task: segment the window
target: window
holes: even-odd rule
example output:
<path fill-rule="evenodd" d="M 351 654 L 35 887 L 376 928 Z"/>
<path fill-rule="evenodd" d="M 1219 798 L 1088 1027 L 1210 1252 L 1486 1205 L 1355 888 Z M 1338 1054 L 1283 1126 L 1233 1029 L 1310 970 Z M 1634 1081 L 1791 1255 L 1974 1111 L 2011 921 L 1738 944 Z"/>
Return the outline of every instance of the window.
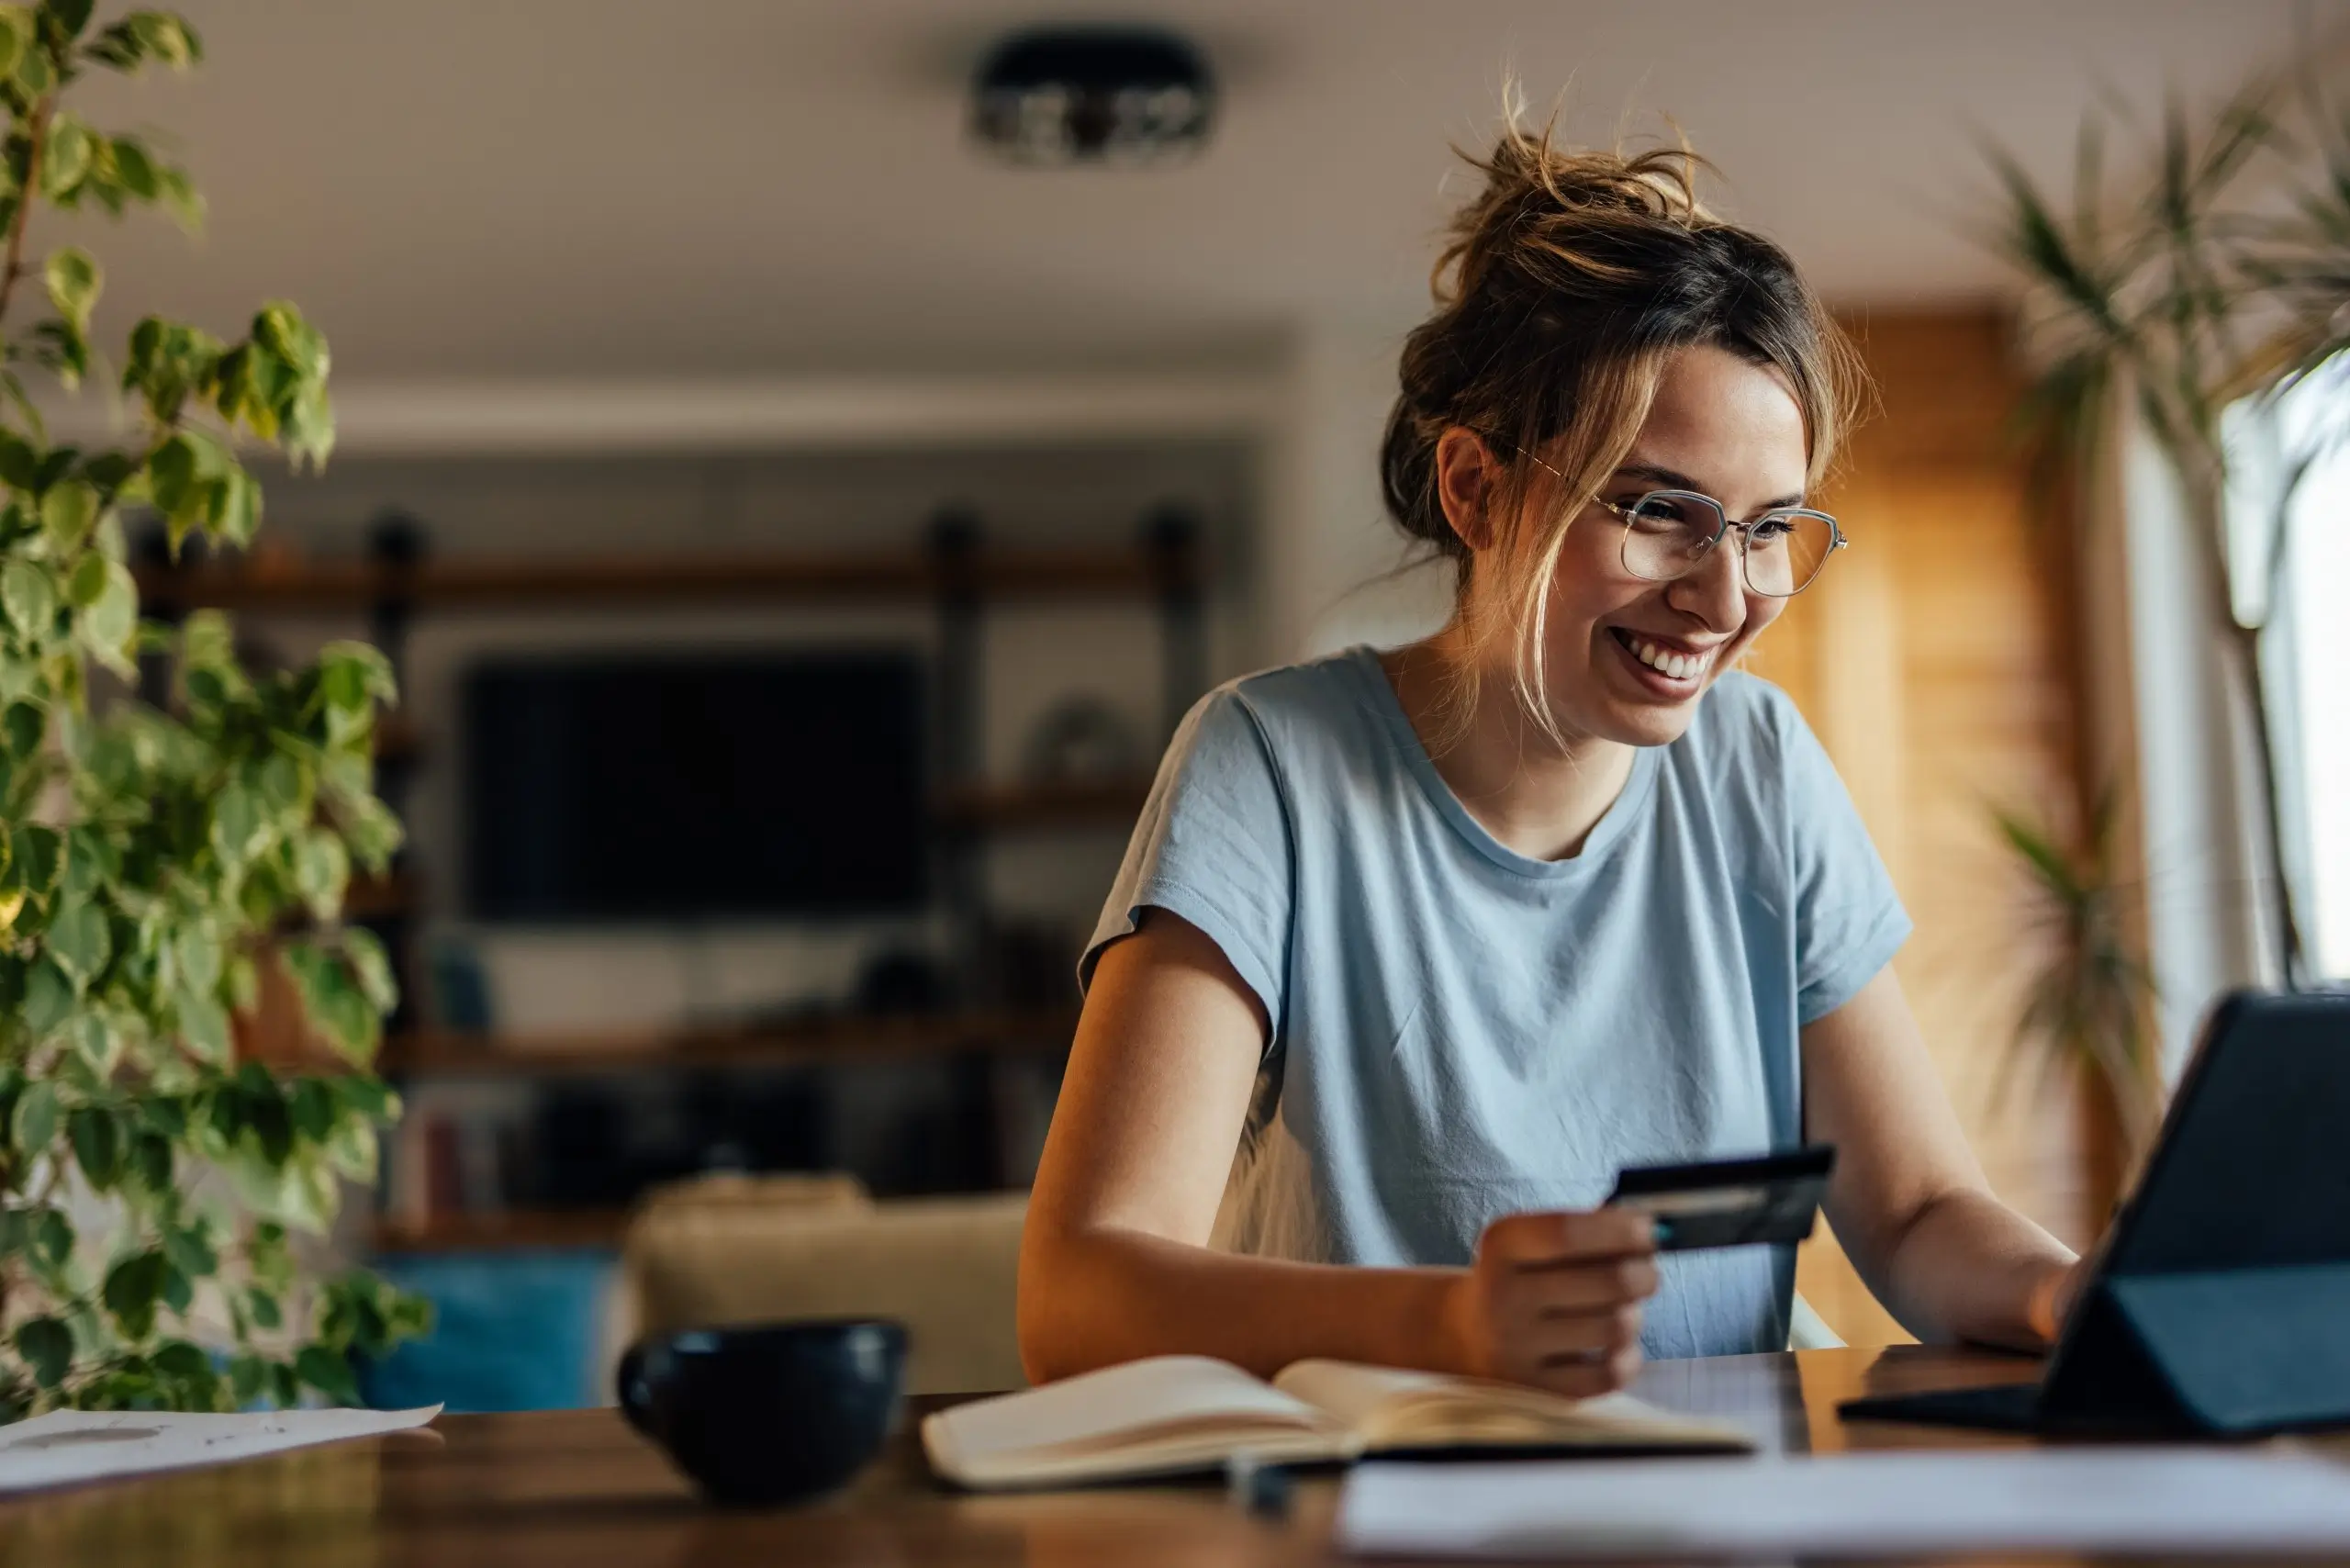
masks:
<path fill-rule="evenodd" d="M 2284 392 L 2269 418 L 2231 409 L 2230 572 L 2238 612 L 2250 623 L 2266 614 L 2272 583 L 2276 599 L 2263 637 L 2262 664 L 2275 737 L 2285 841 L 2300 900 L 2300 913 L 2311 969 L 2323 980 L 2350 980 L 2350 359 L 2339 356 Z M 2307 464 L 2284 509 L 2282 531 L 2276 529 L 2277 478 L 2297 464 Z"/>

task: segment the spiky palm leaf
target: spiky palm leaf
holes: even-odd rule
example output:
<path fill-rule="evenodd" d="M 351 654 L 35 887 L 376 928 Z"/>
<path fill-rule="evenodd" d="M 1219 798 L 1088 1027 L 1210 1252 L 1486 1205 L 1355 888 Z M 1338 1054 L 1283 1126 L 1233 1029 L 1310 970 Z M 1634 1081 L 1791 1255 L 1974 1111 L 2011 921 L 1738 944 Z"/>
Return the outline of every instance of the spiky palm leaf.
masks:
<path fill-rule="evenodd" d="M 2031 319 L 2044 367 L 2020 409 L 2034 494 L 2045 514 L 2098 455 L 2121 386 L 2129 386 L 2136 413 L 2186 487 L 2213 594 L 2213 626 L 2232 640 L 2234 678 L 2246 686 L 2273 823 L 2281 815 L 2255 640 L 2262 628 L 2237 623 L 2227 586 L 2223 414 L 2236 399 L 2288 385 L 2350 346 L 2350 117 L 2312 73 L 2297 81 L 2268 77 L 2251 84 L 2199 130 L 2178 101 L 2168 103 L 2156 133 L 2151 185 L 2135 203 L 2114 204 L 2106 190 L 2102 135 L 2094 118 L 2083 129 L 2068 218 L 2007 154 L 1993 150 L 1991 162 L 2008 204 L 1994 246 L 2033 286 L 2041 308 Z M 2277 833 L 2269 833 L 2283 973 L 2298 980 L 2303 946 Z M 2084 1027 L 2096 1010 L 2065 1015 Z"/>

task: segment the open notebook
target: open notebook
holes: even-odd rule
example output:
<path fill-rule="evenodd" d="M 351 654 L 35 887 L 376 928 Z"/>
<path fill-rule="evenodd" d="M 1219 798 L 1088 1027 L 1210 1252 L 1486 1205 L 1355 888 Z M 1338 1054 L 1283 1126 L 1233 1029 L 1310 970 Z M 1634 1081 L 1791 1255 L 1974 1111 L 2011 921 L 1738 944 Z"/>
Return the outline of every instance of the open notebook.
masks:
<path fill-rule="evenodd" d="M 1143 1360 L 1023 1392 L 959 1406 L 926 1417 L 922 1435 L 933 1468 L 944 1479 L 976 1490 L 1035 1487 L 1171 1474 L 1214 1468 L 1239 1451 L 1272 1462 L 1342 1461 L 1371 1453 L 1524 1449 L 1602 1452 L 1740 1451 L 1754 1446 L 1735 1426 L 1675 1416 L 1621 1394 L 1577 1401 L 1512 1384 L 1325 1361 L 1293 1362 L 1269 1385 L 1230 1364 L 1206 1358 L 1174 1356 Z"/>

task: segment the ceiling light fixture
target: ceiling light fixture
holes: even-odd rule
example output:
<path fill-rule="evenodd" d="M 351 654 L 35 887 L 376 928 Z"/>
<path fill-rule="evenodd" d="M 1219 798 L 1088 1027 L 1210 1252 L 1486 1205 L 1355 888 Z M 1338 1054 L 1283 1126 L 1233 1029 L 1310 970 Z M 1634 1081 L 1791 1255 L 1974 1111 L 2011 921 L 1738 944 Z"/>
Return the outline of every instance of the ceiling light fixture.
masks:
<path fill-rule="evenodd" d="M 1203 148 L 1212 126 L 1217 94 L 1206 61 L 1192 45 L 1172 33 L 1149 28 L 1052 27 L 1022 30 L 999 43 L 983 62 L 975 85 L 972 127 L 976 140 L 1013 162 L 1033 166 L 1087 162 L 1155 163 L 1186 160 Z"/>

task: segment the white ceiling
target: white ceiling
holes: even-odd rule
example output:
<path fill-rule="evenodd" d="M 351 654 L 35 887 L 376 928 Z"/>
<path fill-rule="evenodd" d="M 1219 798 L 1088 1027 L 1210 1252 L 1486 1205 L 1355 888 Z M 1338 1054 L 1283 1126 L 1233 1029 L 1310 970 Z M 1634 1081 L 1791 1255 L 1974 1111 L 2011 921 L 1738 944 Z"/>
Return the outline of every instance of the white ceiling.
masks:
<path fill-rule="evenodd" d="M 1401 320 L 1425 301 L 1425 269 L 1445 203 L 1449 142 L 1489 137 L 1507 67 L 1538 102 L 1567 87 L 1576 133 L 1606 137 L 1623 111 L 1671 114 L 1728 177 L 1720 203 L 1785 240 L 1836 298 L 1914 303 L 1997 289 L 1999 270 L 1965 235 L 1987 200 L 1979 140 L 1996 138 L 2049 175 L 2067 168 L 2076 125 L 2096 95 L 2151 103 L 2169 84 L 2206 103 L 2295 45 L 2295 0 L 1177 0 L 1042 7 L 953 0 L 201 0 L 188 6 L 212 57 L 196 77 L 94 85 L 86 106 L 100 123 L 170 129 L 212 201 L 208 237 L 192 249 L 155 218 L 85 235 L 109 266 L 112 321 L 160 307 L 229 330 L 265 295 L 299 300 L 334 342 L 339 377 L 707 375 L 825 370 L 1212 364 L 1249 360 L 1302 317 Z M 1194 29 L 1227 78 L 1223 124 L 1206 157 L 1179 170 L 1040 172 L 994 166 L 961 140 L 963 76 L 991 36 L 1039 16 L 1152 18 Z M 2312 12 L 2327 39 L 2350 9 L 2326 0 Z"/>

